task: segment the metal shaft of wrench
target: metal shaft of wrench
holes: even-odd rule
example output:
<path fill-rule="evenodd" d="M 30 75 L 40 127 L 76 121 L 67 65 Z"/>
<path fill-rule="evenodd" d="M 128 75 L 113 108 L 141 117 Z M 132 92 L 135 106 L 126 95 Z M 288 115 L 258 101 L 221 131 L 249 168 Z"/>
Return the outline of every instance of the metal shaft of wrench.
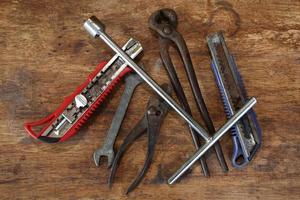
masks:
<path fill-rule="evenodd" d="M 176 173 L 173 181 L 169 179 L 169 183 L 171 184 L 177 179 L 195 162 L 212 146 L 225 134 L 228 129 L 229 129 L 256 103 L 256 98 L 251 98 L 249 102 L 245 105 L 229 120 L 225 124 L 224 126 L 211 137 L 209 137 L 208 133 L 186 112 L 178 105 L 176 101 L 161 88 L 150 76 L 129 57 L 112 39 L 112 38 L 105 33 L 104 26 L 94 15 L 84 23 L 84 27 L 90 35 L 96 38 L 98 37 L 102 40 L 129 65 L 128 66 L 132 68 L 161 98 L 165 100 L 168 105 L 172 108 L 190 125 L 194 128 L 199 135 L 204 138 L 206 142 L 197 152 L 197 156 L 188 161 L 183 167 L 178 170 L 178 174 Z"/>
<path fill-rule="evenodd" d="M 93 156 L 96 166 L 100 166 L 100 160 L 102 156 L 106 156 L 107 158 L 108 164 L 108 168 L 110 167 L 114 159 L 115 154 L 114 151 L 114 144 L 120 128 L 122 124 L 124 118 L 129 104 L 133 94 L 136 87 L 143 82 L 139 75 L 135 74 L 136 73 L 132 73 L 125 77 L 125 88 L 123 93 L 118 107 L 112 121 L 110 128 L 108 132 L 105 140 L 101 148 L 97 149 L 94 153 Z"/>
<path fill-rule="evenodd" d="M 103 41 L 121 58 L 126 62 L 128 66 L 132 68 L 159 96 L 167 102 L 169 106 L 175 110 L 188 124 L 192 126 L 201 137 L 207 142 L 211 139 L 205 129 L 200 126 L 186 111 L 178 105 L 176 101 L 161 88 L 141 67 L 137 64 L 114 42 L 110 36 L 105 33 L 104 26 L 100 20 L 94 16 L 92 16 L 84 23 L 84 27 L 89 34 L 95 38 L 99 38 Z"/>
<path fill-rule="evenodd" d="M 176 182 L 190 167 L 208 151 L 225 133 L 232 127 L 255 105 L 257 101 L 253 96 L 244 106 L 240 109 L 222 126 L 210 139 L 210 141 L 206 142 L 200 149 L 196 151 L 196 153 L 183 164 L 168 180 L 168 184 L 172 184 Z"/>

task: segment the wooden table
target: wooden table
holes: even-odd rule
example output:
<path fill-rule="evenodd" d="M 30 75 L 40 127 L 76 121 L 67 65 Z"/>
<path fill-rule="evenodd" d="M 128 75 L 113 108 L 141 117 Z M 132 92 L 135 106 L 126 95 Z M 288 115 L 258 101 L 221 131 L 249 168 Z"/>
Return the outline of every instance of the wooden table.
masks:
<path fill-rule="evenodd" d="M 0 89 L 0 199 L 192 199 L 300 199 L 300 122 L 300 91 L 299 74 L 300 56 L 300 1 L 294 1 L 182 1 L 178 0 L 150 1 L 88 1 L 33 0 L 29 1 L 15 0 L 11 1 L 1 0 L 0 5 L 1 82 Z M 249 94 L 257 97 L 258 103 L 255 107 L 263 132 L 263 146 L 251 164 L 242 170 L 238 170 L 231 167 L 229 173 L 223 173 L 213 153 L 208 156 L 208 162 L 212 178 L 204 178 L 198 165 L 194 165 L 191 171 L 179 182 L 173 186 L 167 186 L 166 181 L 194 151 L 186 124 L 174 111 L 170 112 L 161 129 L 153 164 L 139 187 L 127 197 L 123 194 L 142 166 L 146 149 L 146 138 L 142 137 L 128 151 L 122 161 L 116 176 L 115 184 L 110 190 L 106 185 L 108 171 L 104 163 L 100 168 L 95 167 L 92 157 L 93 151 L 102 144 L 119 101 L 124 85 L 120 84 L 103 106 L 97 110 L 76 136 L 66 142 L 58 144 L 48 144 L 33 140 L 24 132 L 23 123 L 41 118 L 52 112 L 87 76 L 100 61 L 109 59 L 114 54 L 103 42 L 91 38 L 82 28 L 83 22 L 92 15 L 98 16 L 106 25 L 108 33 L 121 45 L 130 37 L 138 39 L 144 47 L 144 55 L 142 59 L 146 70 L 160 83 L 169 82 L 159 56 L 158 41 L 148 28 L 147 19 L 153 11 L 166 7 L 175 9 L 179 18 L 179 30 L 183 35 L 189 48 L 203 94 L 215 125 L 218 129 L 225 121 L 225 115 L 210 67 L 210 57 L 204 38 L 210 33 L 220 30 L 224 30 L 229 48 L 235 56 Z M 139 87 L 130 106 L 116 144 L 116 149 L 143 113 L 151 90 L 144 85 Z M 196 118 L 203 124 L 197 111 L 180 61 L 174 48 L 171 52 Z M 221 141 L 226 158 L 230 165 L 232 146 L 230 135 L 225 135 Z"/>

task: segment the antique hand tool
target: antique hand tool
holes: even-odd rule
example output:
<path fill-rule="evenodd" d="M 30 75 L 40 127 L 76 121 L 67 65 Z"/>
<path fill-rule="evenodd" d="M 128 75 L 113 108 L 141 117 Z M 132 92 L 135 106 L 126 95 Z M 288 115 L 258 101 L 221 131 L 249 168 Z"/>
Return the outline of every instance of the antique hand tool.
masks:
<path fill-rule="evenodd" d="M 253 96 L 249 101 L 242 106 L 225 124 L 210 138 L 209 137 L 209 141 L 204 144 L 200 149 L 196 151 L 196 153 L 185 162 L 168 180 L 168 184 L 174 184 L 190 167 L 208 151 L 225 133 L 235 124 L 255 105 L 257 101 Z"/>
<path fill-rule="evenodd" d="M 85 82 L 76 89 L 70 96 L 66 97 L 63 103 L 51 114 L 47 117 L 35 122 L 25 123 L 24 127 L 31 136 L 46 142 L 57 142 L 65 140 L 76 133 L 79 128 L 106 97 L 121 78 L 126 74 L 131 71 L 131 68 L 126 67 L 126 63 L 117 54 L 107 63 L 103 62 L 98 65 L 95 71 L 90 74 Z M 142 51 L 141 43 L 131 38 L 123 47 L 124 52 L 133 59 Z M 33 127 L 37 127 L 42 125 L 42 130 L 37 133 L 32 130 Z"/>
<path fill-rule="evenodd" d="M 178 24 L 177 15 L 175 11 L 171 9 L 165 8 L 157 11 L 152 14 L 149 19 L 149 24 L 150 28 L 156 32 L 159 36 L 159 40 L 160 52 L 161 58 L 167 71 L 176 94 L 183 107 L 187 113 L 191 115 L 191 110 L 175 69 L 168 50 L 169 50 L 170 45 L 175 44 L 176 48 L 179 52 L 184 65 L 187 76 L 196 102 L 197 107 L 205 123 L 207 129 L 210 134 L 215 133 L 215 129 L 209 114 L 203 98 L 201 92 L 197 79 L 193 66 L 189 52 L 185 42 L 182 36 L 176 29 Z M 215 151 L 217 155 L 219 162 L 224 171 L 228 171 L 228 169 L 219 141 L 214 146 Z M 200 144 L 199 141 L 199 137 L 190 126 L 190 130 L 195 147 L 199 149 Z M 203 172 L 205 176 L 209 176 L 209 172 L 205 161 L 205 157 L 202 157 L 201 162 Z"/>
<path fill-rule="evenodd" d="M 106 156 L 108 161 L 108 167 L 110 167 L 114 159 L 115 154 L 114 151 L 114 144 L 120 128 L 126 113 L 129 104 L 135 89 L 139 84 L 143 82 L 139 75 L 135 74 L 136 73 L 131 73 L 125 77 L 125 88 L 121 98 L 120 102 L 113 119 L 109 130 L 108 131 L 107 135 L 102 147 L 98 149 L 94 152 L 93 156 L 96 166 L 99 166 L 100 162 L 100 158 L 103 156 Z"/>
<path fill-rule="evenodd" d="M 136 188 L 143 178 L 148 170 L 151 164 L 153 158 L 155 147 L 161 124 L 167 113 L 169 107 L 167 103 L 161 98 L 156 95 L 152 95 L 149 100 L 146 111 L 142 118 L 135 126 L 127 136 L 124 140 L 119 149 L 114 160 L 109 177 L 108 185 L 111 186 L 117 169 L 118 164 L 121 158 L 125 152 L 127 147 L 130 145 L 144 133 L 147 132 L 148 141 L 146 158 L 142 169 L 136 178 L 131 184 L 128 188 L 126 194 L 127 194 Z M 171 92 L 171 88 L 167 84 L 163 84 L 162 87 L 169 95 Z"/>
<path fill-rule="evenodd" d="M 115 53 L 122 58 L 122 60 L 138 74 L 139 74 L 144 81 L 171 107 L 201 136 L 205 139 L 205 144 L 198 150 L 194 156 L 185 163 L 183 167 L 178 170 L 168 181 L 169 185 L 173 183 L 195 162 L 212 146 L 225 134 L 227 130 L 231 128 L 256 102 L 256 98 L 251 98 L 246 104 L 221 127 L 212 137 L 209 137 L 207 132 L 189 115 L 177 104 L 175 100 L 170 97 L 153 79 L 128 56 L 104 31 L 104 26 L 94 15 L 84 23 L 84 28 L 89 32 L 91 36 L 102 39 Z"/>
<path fill-rule="evenodd" d="M 243 84 L 241 76 L 238 71 L 234 57 L 229 53 L 222 33 L 220 32 L 211 35 L 207 37 L 207 42 L 212 58 L 212 62 L 211 66 L 221 95 L 227 117 L 230 118 L 248 99 L 246 90 Z M 256 118 L 256 114 L 252 108 L 231 130 L 233 142 L 233 149 L 232 162 L 233 166 L 239 168 L 243 167 L 249 163 L 261 145 L 262 135 L 260 127 Z"/>

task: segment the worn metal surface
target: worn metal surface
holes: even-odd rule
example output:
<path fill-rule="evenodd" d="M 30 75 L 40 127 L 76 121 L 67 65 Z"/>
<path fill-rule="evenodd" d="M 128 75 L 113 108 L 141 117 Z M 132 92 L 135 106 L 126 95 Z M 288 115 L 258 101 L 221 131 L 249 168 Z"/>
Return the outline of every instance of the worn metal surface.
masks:
<path fill-rule="evenodd" d="M 84 199 L 243 199 L 299 199 L 300 194 L 299 115 L 300 88 L 299 84 L 300 44 L 300 2 L 271 0 L 267 1 L 197 1 L 193 0 L 133 1 L 80 1 L 39 0 L 14 1 L 2 0 L 0 4 L 0 60 L 1 66 L 0 89 L 0 199 Z M 227 44 L 235 56 L 249 96 L 256 96 L 258 101 L 255 108 L 264 135 L 262 148 L 249 166 L 242 170 L 237 170 L 229 166 L 231 172 L 226 175 L 221 171 L 213 154 L 207 160 L 212 175 L 211 179 L 205 179 L 197 166 L 178 183 L 171 187 L 166 184 L 166 179 L 195 151 L 184 122 L 172 110 L 167 116 L 161 128 L 157 143 L 154 161 L 139 188 L 126 197 L 124 194 L 130 181 L 135 177 L 144 159 L 146 140 L 140 140 L 124 155 L 116 176 L 114 187 L 110 190 L 106 185 L 108 173 L 106 166 L 95 167 L 91 154 L 98 147 L 101 136 L 104 141 L 122 92 L 114 92 L 103 107 L 99 108 L 77 135 L 64 143 L 52 145 L 37 142 L 28 137 L 23 128 L 23 122 L 38 119 L 51 112 L 61 103 L 65 96 L 75 89 L 97 65 L 100 61 L 110 59 L 113 54 L 109 48 L 101 42 L 91 39 L 81 27 L 84 20 L 94 14 L 102 18 L 105 24 L 109 24 L 108 31 L 119 44 L 123 44 L 128 38 L 133 37 L 141 42 L 144 49 L 143 64 L 153 78 L 161 83 L 169 81 L 159 57 L 157 39 L 152 35 L 147 23 L 151 12 L 164 7 L 171 7 L 181 16 L 179 30 L 185 37 L 194 65 L 196 74 L 205 99 L 213 121 L 217 129 L 223 124 L 226 118 L 210 66 L 210 57 L 205 38 L 209 33 L 224 29 Z M 151 91 L 144 85 L 139 87 L 128 109 L 129 117 L 125 119 L 116 142 L 117 147 L 145 110 L 145 104 Z M 229 164 L 232 150 L 231 137 L 227 134 L 221 141 L 226 159 Z M 176 51 L 171 48 L 171 56 L 175 66 L 181 66 L 181 61 L 176 55 Z M 201 122 L 195 103 L 190 104 L 194 118 Z M 185 76 L 178 75 L 183 84 L 183 89 L 189 89 Z M 188 91 L 187 98 L 192 101 L 192 94 Z M 179 74 L 184 74 L 183 67 Z M 121 84 L 120 91 L 125 87 Z"/>
<path fill-rule="evenodd" d="M 165 117 L 167 114 L 170 107 L 168 105 L 163 99 L 156 94 L 153 94 L 149 99 L 146 110 L 143 116 L 128 134 L 123 141 L 117 153 L 112 165 L 108 181 L 110 188 L 115 177 L 116 173 L 120 160 L 123 156 L 129 146 L 133 144 L 140 137 L 145 133 L 147 137 L 147 150 L 145 158 L 145 161 L 138 174 L 129 186 L 126 192 L 127 195 L 132 191 L 138 186 L 145 176 L 149 169 L 153 160 L 153 155 L 154 157 L 156 143 L 159 135 L 160 129 Z M 163 84 L 161 87 L 166 93 L 170 95 L 172 90 L 168 84 Z"/>
<path fill-rule="evenodd" d="M 198 134 L 202 136 L 207 141 L 209 137 L 205 129 L 202 128 L 198 122 L 187 113 L 182 107 L 178 105 L 176 101 L 164 91 L 154 79 L 131 58 L 127 55 L 113 39 L 105 31 L 103 23 L 99 19 L 93 16 L 87 20 L 84 24 L 85 29 L 94 37 L 99 38 L 124 60 L 128 65 L 131 68 L 147 83 L 150 88 L 154 90 L 157 94 L 167 102 L 169 106 L 175 110 L 178 115 L 182 117 L 185 121 L 195 129 Z"/>
<path fill-rule="evenodd" d="M 198 82 L 187 46 L 185 41 L 180 33 L 176 30 L 178 23 L 177 15 L 175 11 L 171 9 L 161 9 L 151 14 L 149 18 L 149 26 L 152 30 L 156 31 L 159 36 L 159 40 L 160 52 L 161 58 L 167 71 L 178 98 L 183 108 L 187 113 L 191 115 L 191 110 L 179 80 L 171 58 L 169 54 L 169 48 L 171 44 L 175 45 L 178 51 L 184 66 L 186 74 L 188 78 L 190 86 L 192 90 L 194 98 L 196 102 L 197 108 L 202 117 L 207 129 L 210 134 L 214 134 L 216 132 L 214 126 L 210 117 L 202 95 L 200 89 Z M 219 141 L 213 146 L 220 164 L 224 172 L 228 172 L 228 168 Z M 199 135 L 195 135 L 195 130 L 189 125 L 191 135 L 196 149 L 199 149 L 200 145 L 199 140 Z M 209 171 L 204 156 L 200 161 L 202 168 L 203 173 L 205 176 L 209 176 Z M 201 139 L 205 141 L 205 137 Z"/>
<path fill-rule="evenodd" d="M 233 125 L 237 123 L 256 103 L 258 101 L 253 97 L 246 103 L 221 127 L 210 139 L 210 141 L 206 142 L 202 147 L 198 149 L 196 153 L 192 156 L 168 179 L 168 184 L 173 184 L 189 170 L 193 164 L 203 156 L 217 141 L 221 139 L 221 137 L 225 135 L 228 130 L 233 127 Z"/>
<path fill-rule="evenodd" d="M 120 129 L 123 121 L 126 114 L 126 112 L 136 87 L 144 81 L 136 74 L 135 73 L 131 73 L 125 77 L 125 88 L 121 97 L 120 102 L 113 118 L 105 139 L 101 147 L 95 150 L 93 156 L 96 166 L 99 166 L 101 157 L 106 157 L 108 162 L 107 166 L 110 167 L 113 161 L 115 156 L 114 149 L 114 144 Z"/>

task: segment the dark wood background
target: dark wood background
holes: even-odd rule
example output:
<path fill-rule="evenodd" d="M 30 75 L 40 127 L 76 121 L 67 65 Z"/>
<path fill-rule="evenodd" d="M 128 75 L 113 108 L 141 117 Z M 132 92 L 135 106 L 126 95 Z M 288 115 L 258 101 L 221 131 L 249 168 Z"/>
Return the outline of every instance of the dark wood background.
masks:
<path fill-rule="evenodd" d="M 0 199 L 195 199 L 300 199 L 300 193 L 300 125 L 299 121 L 300 105 L 299 79 L 300 51 L 300 2 L 275 0 L 257 1 L 182 1 L 178 0 L 150 1 L 104 1 L 16 0 L 10 1 L 0 0 L 0 62 L 1 66 L 0 87 Z M 199 166 L 193 166 L 193 170 L 174 186 L 167 186 L 166 181 L 194 151 L 186 125 L 174 111 L 170 112 L 161 129 L 153 164 L 139 187 L 127 197 L 123 194 L 143 164 L 146 147 L 146 138 L 142 137 L 129 150 L 123 159 L 111 190 L 106 185 L 108 171 L 105 164 L 99 168 L 95 167 L 92 157 L 93 151 L 102 144 L 119 101 L 123 88 L 123 83 L 119 86 L 102 107 L 98 109 L 76 136 L 66 142 L 58 144 L 46 144 L 31 139 L 24 130 L 22 123 L 42 118 L 50 113 L 81 83 L 100 61 L 109 59 L 114 54 L 103 42 L 91 38 L 82 28 L 83 21 L 94 14 L 106 24 L 107 31 L 115 41 L 121 45 L 130 37 L 138 39 L 144 47 L 144 55 L 142 59 L 146 70 L 160 83 L 169 82 L 159 57 L 158 41 L 148 28 L 147 20 L 151 13 L 158 9 L 167 7 L 174 8 L 179 18 L 178 30 L 183 34 L 189 48 L 203 94 L 216 127 L 220 127 L 226 121 L 223 109 L 210 67 L 210 58 L 204 37 L 211 33 L 222 29 L 226 34 L 226 40 L 230 50 L 235 56 L 249 95 L 257 97 L 258 103 L 255 107 L 263 132 L 263 146 L 251 164 L 243 170 L 238 170 L 231 167 L 228 173 L 224 175 L 213 153 L 207 158 L 212 178 L 203 178 Z M 117 148 L 126 135 L 143 113 L 151 90 L 144 85 L 139 87 L 130 106 L 116 144 Z M 180 61 L 174 49 L 171 52 L 190 101 L 196 118 L 202 123 L 197 111 Z M 227 161 L 230 163 L 232 145 L 230 136 L 226 135 L 221 141 Z"/>

